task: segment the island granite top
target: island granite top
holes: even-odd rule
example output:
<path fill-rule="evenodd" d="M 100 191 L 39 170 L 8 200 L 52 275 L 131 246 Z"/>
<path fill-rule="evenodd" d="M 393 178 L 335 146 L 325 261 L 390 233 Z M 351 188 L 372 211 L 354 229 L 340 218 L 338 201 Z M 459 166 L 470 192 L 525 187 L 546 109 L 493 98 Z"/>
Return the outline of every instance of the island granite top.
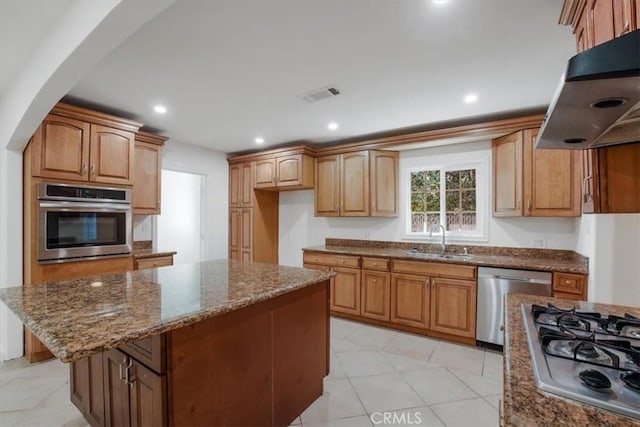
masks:
<path fill-rule="evenodd" d="M 205 262 L 51 282 L 30 286 L 0 289 L 0 298 L 47 347 L 62 362 L 71 362 L 102 351 L 117 347 L 127 342 L 176 329 L 330 279 L 334 273 L 268 264 L 217 260 Z"/>
<path fill-rule="evenodd" d="M 522 304 L 537 304 L 544 305 L 551 303 L 557 306 L 569 308 L 578 306 L 587 311 L 591 310 L 615 314 L 630 313 L 640 317 L 640 308 L 579 302 L 547 297 L 516 294 L 507 294 L 506 302 L 504 362 L 504 381 L 503 410 L 505 426 L 631 426 L 640 425 L 640 421 L 608 411 L 540 391 L 536 386 L 521 308 Z"/>

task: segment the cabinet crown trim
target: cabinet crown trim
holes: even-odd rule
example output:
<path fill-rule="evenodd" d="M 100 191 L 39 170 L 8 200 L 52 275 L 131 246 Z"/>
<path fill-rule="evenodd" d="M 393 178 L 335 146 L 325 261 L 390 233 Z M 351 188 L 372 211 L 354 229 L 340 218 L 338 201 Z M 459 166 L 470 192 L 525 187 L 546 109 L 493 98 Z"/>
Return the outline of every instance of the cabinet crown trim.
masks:
<path fill-rule="evenodd" d="M 87 122 L 111 127 L 123 130 L 137 132 L 144 123 L 100 112 L 69 104 L 60 101 L 52 110 L 50 114 L 71 118 Z"/>

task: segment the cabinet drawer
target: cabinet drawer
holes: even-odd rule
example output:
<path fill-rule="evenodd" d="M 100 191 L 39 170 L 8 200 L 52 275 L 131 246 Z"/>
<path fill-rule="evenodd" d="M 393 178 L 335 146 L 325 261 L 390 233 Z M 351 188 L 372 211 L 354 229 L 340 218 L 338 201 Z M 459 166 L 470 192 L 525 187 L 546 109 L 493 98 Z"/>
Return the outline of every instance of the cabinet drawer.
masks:
<path fill-rule="evenodd" d="M 564 273 L 554 273 L 553 280 L 553 287 L 554 295 L 563 294 L 573 294 L 582 297 L 585 293 L 585 276 L 580 274 Z"/>
<path fill-rule="evenodd" d="M 360 257 L 356 256 L 348 256 L 324 253 L 312 252 L 314 253 L 305 252 L 303 256 L 303 262 L 309 264 L 318 264 L 335 266 L 340 267 L 360 268 Z"/>
<path fill-rule="evenodd" d="M 158 257 L 148 258 L 136 259 L 136 268 L 137 270 L 160 267 L 169 266 L 173 265 L 173 256 L 162 256 Z"/>
<path fill-rule="evenodd" d="M 161 374 L 166 372 L 166 353 L 165 351 L 166 339 L 164 334 L 160 334 L 127 343 L 119 348 L 121 351 L 132 357 L 154 371 Z"/>
<path fill-rule="evenodd" d="M 569 293 L 555 292 L 554 290 L 554 296 L 555 298 L 571 300 L 580 301 L 584 300 L 583 299 L 581 295 L 573 294 Z"/>
<path fill-rule="evenodd" d="M 382 258 L 378 258 L 362 257 L 362 268 L 366 270 L 389 271 L 389 260 Z"/>
<path fill-rule="evenodd" d="M 394 260 L 392 264 L 392 271 L 396 272 L 416 274 L 425 275 L 435 277 L 448 277 L 466 279 L 470 279 L 472 280 L 476 278 L 476 267 L 463 265 L 441 263 L 414 261 Z"/>

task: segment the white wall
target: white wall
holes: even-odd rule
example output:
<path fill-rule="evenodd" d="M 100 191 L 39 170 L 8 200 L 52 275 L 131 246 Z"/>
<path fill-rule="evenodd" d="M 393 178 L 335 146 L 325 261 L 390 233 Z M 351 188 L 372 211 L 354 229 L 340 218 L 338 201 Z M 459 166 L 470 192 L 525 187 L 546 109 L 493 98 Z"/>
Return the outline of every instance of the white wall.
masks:
<path fill-rule="evenodd" d="M 403 219 L 406 212 L 405 206 L 401 203 L 400 215 L 396 218 L 314 218 L 313 190 L 280 192 L 279 241 L 280 239 L 279 258 L 280 264 L 302 266 L 302 247 L 324 244 L 325 237 L 397 241 L 403 238 Z M 488 242 L 470 242 L 469 244 L 484 244 L 494 246 L 533 247 L 533 239 L 544 239 L 546 248 L 575 250 L 577 241 L 579 221 L 574 218 L 493 218 L 488 211 Z M 410 165 L 419 164 L 421 160 L 432 161 L 434 157 L 485 157 L 489 159 L 488 180 L 484 183 L 490 188 L 491 154 L 491 141 L 478 142 L 404 151 L 400 152 L 400 170 Z M 485 193 L 485 206 L 490 209 L 491 191 Z M 402 202 L 407 190 L 401 186 L 399 198 Z"/>
<path fill-rule="evenodd" d="M 169 140 L 163 148 L 162 168 L 166 169 L 204 175 L 206 179 L 205 210 L 207 215 L 203 222 L 203 231 L 205 235 L 205 239 L 202 250 L 202 261 L 228 257 L 228 167 L 225 154 L 189 144 L 181 143 Z"/>
<path fill-rule="evenodd" d="M 153 240 L 153 215 L 133 215 L 133 241 L 146 241 Z"/>

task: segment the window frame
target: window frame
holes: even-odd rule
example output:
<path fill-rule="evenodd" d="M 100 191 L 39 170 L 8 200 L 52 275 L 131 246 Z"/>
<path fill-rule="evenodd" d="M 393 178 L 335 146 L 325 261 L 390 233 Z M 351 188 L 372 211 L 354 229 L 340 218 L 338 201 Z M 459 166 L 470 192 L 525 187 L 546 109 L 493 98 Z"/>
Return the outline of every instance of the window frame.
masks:
<path fill-rule="evenodd" d="M 484 242 L 488 241 L 488 231 L 489 165 L 488 158 L 484 156 L 475 160 L 466 160 L 448 161 L 441 159 L 431 164 L 427 162 L 420 166 L 412 165 L 401 169 L 403 190 L 403 208 L 404 212 L 403 219 L 403 239 L 414 240 L 439 241 L 442 237 L 441 229 L 435 230 L 431 233 L 427 232 L 411 232 L 412 219 L 411 202 L 411 173 L 435 170 L 440 170 L 440 224 L 446 227 L 446 172 L 469 169 L 475 169 L 476 177 L 476 230 L 472 232 L 468 231 L 446 231 L 445 236 L 450 241 L 461 241 Z"/>

